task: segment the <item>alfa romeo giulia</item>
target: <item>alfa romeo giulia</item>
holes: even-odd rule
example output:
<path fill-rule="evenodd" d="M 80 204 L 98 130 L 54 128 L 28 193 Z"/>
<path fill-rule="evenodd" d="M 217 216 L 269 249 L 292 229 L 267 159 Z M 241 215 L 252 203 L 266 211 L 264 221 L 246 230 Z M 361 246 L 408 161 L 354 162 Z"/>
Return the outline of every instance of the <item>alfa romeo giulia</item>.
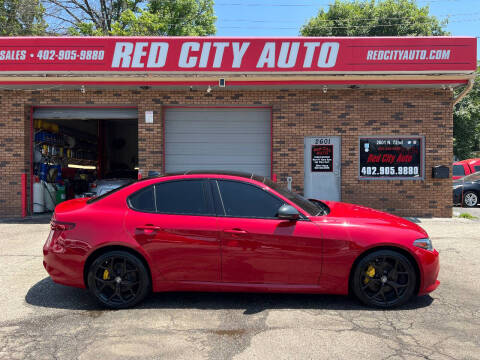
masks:
<path fill-rule="evenodd" d="M 367 305 L 384 308 L 399 306 L 415 296 L 431 292 L 438 287 L 439 257 L 426 232 L 419 226 L 402 218 L 358 205 L 304 198 L 263 177 L 245 173 L 200 171 L 156 177 L 129 184 L 97 197 L 66 201 L 57 206 L 51 221 L 51 231 L 43 248 L 45 269 L 56 283 L 88 289 L 104 305 L 111 308 L 123 308 L 135 306 L 151 292 L 188 291 L 269 292 L 351 294 Z"/>

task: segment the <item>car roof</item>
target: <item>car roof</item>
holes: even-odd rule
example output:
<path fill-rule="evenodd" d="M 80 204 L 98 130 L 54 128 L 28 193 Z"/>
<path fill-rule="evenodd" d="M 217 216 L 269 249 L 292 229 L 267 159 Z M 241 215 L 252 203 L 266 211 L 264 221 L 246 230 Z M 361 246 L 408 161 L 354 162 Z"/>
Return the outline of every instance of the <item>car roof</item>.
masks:
<path fill-rule="evenodd" d="M 473 159 L 467 159 L 459 161 L 453 163 L 453 165 L 457 165 L 466 164 L 473 165 L 479 163 L 480 163 L 480 158 L 475 158 Z"/>
<path fill-rule="evenodd" d="M 234 176 L 252 179 L 257 178 L 265 178 L 262 176 L 260 176 L 253 173 L 237 171 L 221 170 L 187 170 L 189 171 L 175 172 L 165 174 L 165 176 L 189 175 L 223 175 Z"/>
<path fill-rule="evenodd" d="M 153 176 L 142 177 L 142 178 L 132 183 L 131 185 L 145 183 L 155 183 L 155 180 L 169 181 L 170 180 L 178 180 L 185 176 L 185 179 L 191 178 L 195 178 L 195 174 L 202 178 L 211 176 L 214 177 L 221 177 L 223 176 L 228 177 L 248 179 L 251 183 L 253 181 L 261 183 L 269 187 L 273 187 L 273 183 L 271 179 L 265 176 L 259 175 L 253 173 L 237 171 L 225 170 L 187 170 L 189 171 L 168 172 L 170 173 L 161 174 Z"/>
<path fill-rule="evenodd" d="M 156 176 L 150 176 L 141 179 L 146 180 L 153 179 L 169 177 L 187 175 L 221 175 L 238 177 L 255 180 L 260 182 L 264 182 L 270 179 L 267 177 L 248 172 L 235 171 L 227 170 L 190 170 L 186 171 L 173 172 L 167 173 Z"/>

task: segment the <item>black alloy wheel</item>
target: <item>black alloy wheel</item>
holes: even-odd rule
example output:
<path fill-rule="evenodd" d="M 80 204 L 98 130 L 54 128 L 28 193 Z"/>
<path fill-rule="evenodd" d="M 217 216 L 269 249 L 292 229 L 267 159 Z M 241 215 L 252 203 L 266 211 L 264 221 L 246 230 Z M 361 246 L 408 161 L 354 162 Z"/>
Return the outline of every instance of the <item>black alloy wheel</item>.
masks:
<path fill-rule="evenodd" d="M 88 276 L 88 281 L 89 289 L 98 300 L 104 305 L 113 309 L 119 309 L 131 307 L 142 301 L 149 292 L 150 288 L 150 280 L 147 270 L 141 260 L 135 256 L 127 252 L 121 251 L 112 251 L 100 255 L 90 266 Z"/>
<path fill-rule="evenodd" d="M 357 298 L 367 305 L 382 308 L 391 308 L 399 306 L 408 301 L 412 296 L 415 290 L 416 284 L 416 272 L 410 260 L 399 252 L 388 250 L 380 250 L 369 254 L 360 261 L 355 269 L 353 281 L 353 290 Z"/>

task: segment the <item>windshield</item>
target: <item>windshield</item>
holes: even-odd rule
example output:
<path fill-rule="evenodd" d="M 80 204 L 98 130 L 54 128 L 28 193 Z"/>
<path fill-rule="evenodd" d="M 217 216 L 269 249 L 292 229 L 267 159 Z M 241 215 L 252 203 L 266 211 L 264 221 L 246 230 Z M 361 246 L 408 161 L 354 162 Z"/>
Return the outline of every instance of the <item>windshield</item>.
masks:
<path fill-rule="evenodd" d="M 329 213 L 329 209 L 327 205 L 320 201 L 316 200 L 309 200 L 298 194 L 293 192 L 266 178 L 255 178 L 254 176 L 254 180 L 260 181 L 280 194 L 301 208 L 310 215 L 313 216 L 325 215 Z"/>
<path fill-rule="evenodd" d="M 466 176 L 462 179 L 460 179 L 466 182 L 471 182 L 480 180 L 480 171 Z"/>

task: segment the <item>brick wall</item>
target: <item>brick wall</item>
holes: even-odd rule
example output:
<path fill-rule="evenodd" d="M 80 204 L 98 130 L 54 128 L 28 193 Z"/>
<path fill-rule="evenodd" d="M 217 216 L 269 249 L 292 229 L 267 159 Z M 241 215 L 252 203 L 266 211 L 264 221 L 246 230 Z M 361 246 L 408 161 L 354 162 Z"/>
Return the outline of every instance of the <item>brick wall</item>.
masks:
<path fill-rule="evenodd" d="M 430 216 L 451 217 L 451 180 L 432 180 L 431 175 L 431 166 L 451 164 L 453 143 L 452 104 L 451 92 L 447 90 L 417 89 L 389 90 L 330 90 L 326 93 L 320 90 L 278 90 L 242 91 L 215 90 L 210 93 L 204 91 L 134 90 L 88 90 L 84 95 L 79 90 L 21 91 L 0 91 L 0 217 L 21 216 L 21 190 L 20 175 L 30 169 L 29 131 L 30 127 L 30 107 L 37 105 L 76 105 L 83 106 L 106 105 L 136 105 L 139 111 L 139 167 L 145 171 L 163 169 L 162 107 L 168 105 L 271 105 L 273 113 L 273 170 L 284 184 L 287 176 L 292 176 L 295 191 L 303 192 L 303 137 L 342 135 L 342 200 L 392 212 L 404 216 Z M 358 181 L 358 137 L 365 135 L 421 135 L 426 137 L 426 181 L 391 180 L 387 181 Z M 154 124 L 144 124 L 144 114 L 146 110 L 154 110 Z"/>

